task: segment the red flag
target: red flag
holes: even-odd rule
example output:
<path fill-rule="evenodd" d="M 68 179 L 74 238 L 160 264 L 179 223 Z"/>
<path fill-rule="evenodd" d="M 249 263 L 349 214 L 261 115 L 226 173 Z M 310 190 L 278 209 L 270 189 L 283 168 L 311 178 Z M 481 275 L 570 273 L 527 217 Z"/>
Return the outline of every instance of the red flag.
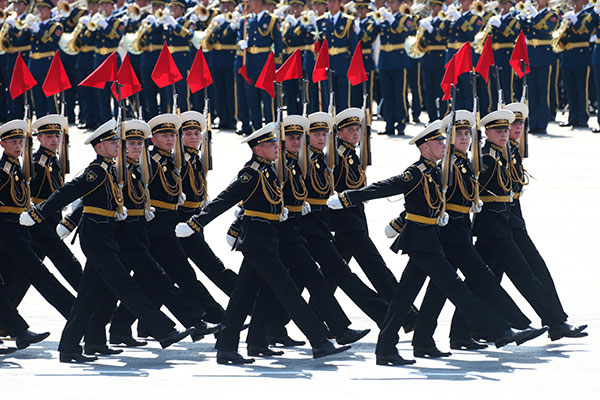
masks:
<path fill-rule="evenodd" d="M 358 41 L 358 42 L 351 60 L 347 74 L 348 79 L 352 86 L 355 86 L 367 80 L 367 75 L 364 66 L 362 48 L 362 41 Z"/>
<path fill-rule="evenodd" d="M 523 32 L 521 31 L 517 39 L 516 44 L 511 55 L 510 64 L 520 79 L 526 74 L 530 72 L 529 61 L 526 44 L 525 38 Z M 522 70 L 521 65 L 521 60 L 525 61 L 525 71 Z"/>
<path fill-rule="evenodd" d="M 454 66 L 456 79 L 457 77 L 466 72 L 470 72 L 473 70 L 472 55 L 471 49 L 470 42 L 466 42 L 459 50 L 454 56 L 456 58 Z"/>
<path fill-rule="evenodd" d="M 274 57 L 273 53 L 271 52 L 268 57 L 259 77 L 258 78 L 255 87 L 263 89 L 267 91 L 273 99 L 275 97 L 274 88 L 274 83 L 276 76 Z"/>
<path fill-rule="evenodd" d="M 247 71 L 246 66 L 244 63 L 238 70 L 238 73 L 245 79 L 248 84 L 252 85 L 253 83 L 251 78 L 247 75 Z"/>
<path fill-rule="evenodd" d="M 319 52 L 315 64 L 312 76 L 313 83 L 316 83 L 326 79 L 327 77 L 327 69 L 329 69 L 329 63 L 328 44 L 326 38 L 322 43 L 320 47 Z"/>
<path fill-rule="evenodd" d="M 192 93 L 193 93 L 210 85 L 213 83 L 212 77 L 209 68 L 205 59 L 202 51 L 202 47 L 200 47 L 197 52 L 187 78 L 188 85 Z"/>
<path fill-rule="evenodd" d="M 446 70 L 441 82 L 441 86 L 444 93 L 442 100 L 449 100 L 451 97 L 451 86 L 456 84 L 457 80 L 457 76 L 455 73 L 455 55 L 451 59 L 445 66 Z"/>
<path fill-rule="evenodd" d="M 15 64 L 9 88 L 12 99 L 14 99 L 33 87 L 38 83 L 35 80 L 25 64 L 19 51 Z"/>
<path fill-rule="evenodd" d="M 494 56 L 492 46 L 491 38 L 492 37 L 488 36 L 484 45 L 482 52 L 475 70 L 477 72 L 482 76 L 487 84 L 489 77 L 489 72 L 490 66 L 495 64 Z"/>
<path fill-rule="evenodd" d="M 275 73 L 276 81 L 279 82 L 292 79 L 302 79 L 302 72 L 301 53 L 299 49 L 296 49 L 292 54 Z"/>
<path fill-rule="evenodd" d="M 57 49 L 50 66 L 46 77 L 42 87 L 44 94 L 48 97 L 65 90 L 71 88 L 71 85 L 67 75 L 60 58 L 59 54 Z"/>
<path fill-rule="evenodd" d="M 155 66 L 152 72 L 151 76 L 156 85 L 160 88 L 173 84 L 183 78 L 174 61 L 169 50 L 166 42 L 164 42 L 162 49 Z"/>
<path fill-rule="evenodd" d="M 121 99 L 124 99 L 140 91 L 142 87 L 132 67 L 129 57 L 128 52 L 123 61 L 121 66 L 118 71 L 117 78 L 118 83 L 121 85 L 120 91 Z M 111 89 L 114 96 L 118 101 L 119 99 L 118 94 L 116 88 L 116 84 L 114 81 L 111 87 Z"/>
<path fill-rule="evenodd" d="M 117 79 L 117 53 L 113 53 L 99 66 L 87 77 L 79 83 L 79 86 L 89 86 L 101 89 L 105 87 L 106 82 L 111 82 Z"/>

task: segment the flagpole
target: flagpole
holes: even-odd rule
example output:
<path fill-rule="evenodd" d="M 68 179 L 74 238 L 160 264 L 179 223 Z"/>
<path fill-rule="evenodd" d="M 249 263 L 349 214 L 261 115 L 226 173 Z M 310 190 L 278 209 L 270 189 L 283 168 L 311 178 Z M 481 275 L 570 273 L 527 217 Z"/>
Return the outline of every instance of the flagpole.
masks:
<path fill-rule="evenodd" d="M 473 112 L 475 116 L 475 123 L 472 129 L 472 140 L 471 147 L 473 168 L 475 185 L 474 191 L 473 210 L 476 214 L 481 211 L 479 192 L 479 185 L 478 180 L 480 173 L 481 159 L 480 136 L 480 113 L 479 100 L 477 86 L 476 72 L 473 70 L 471 73 L 471 80 L 473 93 L 474 105 Z"/>
<path fill-rule="evenodd" d="M 309 133 L 305 131 L 302 136 L 301 145 L 299 156 L 300 165 L 302 174 L 305 179 L 308 175 L 309 164 L 308 161 L 308 148 L 307 150 L 308 143 L 306 135 Z M 306 78 L 300 78 L 299 83 L 302 106 L 302 113 L 303 117 L 307 118 L 307 105 Z"/>
<path fill-rule="evenodd" d="M 121 96 L 121 85 L 117 79 L 115 82 L 117 92 L 118 102 L 117 129 L 118 135 L 120 139 L 120 152 L 117 159 L 117 197 L 115 200 L 117 204 L 117 212 L 123 215 L 124 207 L 123 189 L 127 171 L 126 156 L 126 147 L 124 127 L 124 115 L 123 102 Z"/>
<path fill-rule="evenodd" d="M 522 158 L 528 158 L 528 141 L 529 119 L 529 115 L 525 120 L 524 129 L 519 142 L 519 151 Z M 528 94 L 527 73 L 526 69 L 528 65 L 522 58 L 520 61 L 521 69 L 523 73 L 522 84 L 522 93 L 521 102 L 525 104 L 528 108 Z"/>
<path fill-rule="evenodd" d="M 27 211 L 31 209 L 31 194 L 30 183 L 33 177 L 34 171 L 33 167 L 32 152 L 33 141 L 32 136 L 32 120 L 30 107 L 28 101 L 28 95 L 29 89 L 24 94 L 24 115 L 28 125 L 25 142 L 23 157 L 23 170 L 26 187 L 25 188 L 25 198 Z"/>
<path fill-rule="evenodd" d="M 65 129 L 63 130 L 60 150 L 59 157 L 60 164 L 62 172 L 63 182 L 69 172 L 70 174 L 70 166 L 68 150 L 69 148 L 69 125 L 66 115 L 66 106 L 65 93 L 63 90 L 60 95 L 61 101 L 61 108 L 60 112 L 63 117 L 67 119 L 67 123 Z"/>
<path fill-rule="evenodd" d="M 181 175 L 183 163 L 183 146 L 182 131 L 180 127 L 176 135 L 175 160 L 175 171 L 177 176 L 178 196 L 181 196 L 182 192 L 182 179 Z M 175 84 L 172 82 L 171 86 L 173 93 L 173 109 L 175 115 L 180 116 L 180 111 L 178 105 L 178 96 L 176 90 Z"/>

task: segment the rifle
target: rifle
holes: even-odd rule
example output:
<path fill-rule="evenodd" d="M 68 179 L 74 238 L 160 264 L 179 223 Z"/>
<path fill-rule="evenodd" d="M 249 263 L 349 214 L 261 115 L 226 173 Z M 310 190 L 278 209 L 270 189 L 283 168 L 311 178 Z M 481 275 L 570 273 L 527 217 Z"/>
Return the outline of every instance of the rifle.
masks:
<path fill-rule="evenodd" d="M 184 153 L 183 146 L 182 131 L 181 126 L 176 135 L 175 155 L 174 159 L 175 165 L 176 178 L 178 189 L 178 196 L 181 196 L 182 192 L 182 179 L 181 175 L 183 163 L 183 157 Z M 174 112 L 179 118 L 180 114 L 180 110 L 178 106 L 178 97 L 175 86 L 176 85 L 172 84 L 173 96 L 173 108 Z"/>
<path fill-rule="evenodd" d="M 25 188 L 25 201 L 27 210 L 31 210 L 31 192 L 30 183 L 33 177 L 34 172 L 32 154 L 33 141 L 32 132 L 32 121 L 30 113 L 30 107 L 27 98 L 27 93 L 24 94 L 24 113 L 28 128 L 25 139 L 23 158 L 23 170 L 26 187 Z"/>
<path fill-rule="evenodd" d="M 152 170 L 149 153 L 149 146 L 148 142 L 144 137 L 143 143 L 144 147 L 141 156 L 141 179 L 144 190 L 144 207 L 145 211 L 150 211 L 151 209 L 149 187 L 149 182 L 152 175 Z M 138 101 L 138 119 L 143 121 L 143 110 L 141 106 Z M 136 92 L 136 98 L 138 95 Z M 139 102 L 139 96 L 138 99 Z"/>
<path fill-rule="evenodd" d="M 499 71 L 502 68 L 494 65 L 494 75 L 498 92 L 498 111 L 504 108 L 503 98 L 503 94 L 500 82 Z M 505 166 L 508 174 L 508 163 L 510 159 L 510 153 L 508 147 L 508 140 L 507 143 L 503 148 L 502 152 L 503 156 L 507 162 Z"/>
<path fill-rule="evenodd" d="M 370 106 L 367 106 L 368 98 L 369 97 L 366 89 L 366 85 L 367 81 L 362 82 L 363 100 L 362 111 L 363 109 L 362 134 L 360 144 L 360 154 L 359 156 L 361 165 L 364 171 L 366 171 L 368 165 L 371 165 L 372 162 L 371 157 L 371 114 Z"/>
<path fill-rule="evenodd" d="M 70 173 L 69 150 L 69 127 L 68 122 L 62 134 L 61 146 L 59 150 L 59 163 L 61 168 L 61 172 L 63 180 L 64 181 L 66 174 Z M 66 118 L 66 103 L 64 97 L 66 95 L 62 91 L 61 100 L 61 115 Z"/>
<path fill-rule="evenodd" d="M 522 158 L 528 158 L 528 136 L 529 122 L 529 118 L 526 118 L 523 132 L 520 139 L 519 147 L 519 151 Z M 521 69 L 524 73 L 522 80 L 522 93 L 521 102 L 528 106 L 528 90 L 526 69 L 527 65 L 524 60 L 520 60 Z"/>
<path fill-rule="evenodd" d="M 207 200 L 208 194 L 206 190 L 206 178 L 209 170 L 212 170 L 212 145 L 211 114 L 209 110 L 210 102 L 207 92 L 206 86 L 203 90 L 204 100 L 204 108 L 203 113 L 205 118 L 206 124 L 206 128 L 202 135 L 202 150 L 200 158 L 203 167 L 203 171 L 205 176 L 205 200 Z"/>
<path fill-rule="evenodd" d="M 333 125 L 329 137 L 327 148 L 327 163 L 330 181 L 331 183 L 331 195 L 335 194 L 335 185 L 333 173 L 337 161 L 336 146 L 337 127 L 337 123 L 335 119 L 336 115 L 335 99 L 335 95 L 332 84 L 332 72 L 329 68 L 327 71 L 327 76 L 329 87 L 329 102 L 328 113 L 333 117 Z"/>
<path fill-rule="evenodd" d="M 275 93 L 275 98 L 277 113 L 276 127 L 275 130 L 280 149 L 276 169 L 281 188 L 283 187 L 287 179 L 286 155 L 285 138 L 285 133 L 283 123 L 283 111 L 281 97 L 282 96 L 281 83 L 274 81 Z"/>
<path fill-rule="evenodd" d="M 471 81 L 473 90 L 474 106 L 475 123 L 472 129 L 472 141 L 471 145 L 473 168 L 475 178 L 474 197 L 474 212 L 480 212 L 479 205 L 480 200 L 479 196 L 478 179 L 479 178 L 482 161 L 481 156 L 481 145 L 480 116 L 479 99 L 477 93 L 477 85 L 476 74 L 473 70 L 471 73 Z"/>
<path fill-rule="evenodd" d="M 303 176 L 305 179 L 308 175 L 310 165 L 308 161 L 309 156 L 308 153 L 308 143 L 307 138 L 308 132 L 306 132 L 302 135 L 302 139 L 301 148 L 299 154 L 299 162 Z M 303 117 L 307 118 L 307 98 L 306 87 L 307 79 L 303 78 L 299 80 L 302 106 L 303 111 L 302 112 Z"/>
<path fill-rule="evenodd" d="M 445 220 L 446 204 L 446 194 L 450 183 L 453 179 L 454 159 L 455 138 L 456 130 L 455 124 L 456 120 L 455 100 L 456 88 L 454 84 L 452 84 L 451 89 L 452 98 L 451 107 L 451 125 L 449 126 L 448 139 L 445 155 L 442 161 L 442 180 L 441 184 L 442 202 L 442 207 L 438 219 L 438 225 L 443 226 L 447 224 L 447 220 Z"/>
<path fill-rule="evenodd" d="M 126 145 L 124 125 L 124 105 L 121 96 L 121 85 L 117 80 L 115 82 L 118 98 L 118 107 L 119 105 L 117 120 L 117 132 L 120 139 L 120 151 L 118 156 L 116 165 L 117 167 L 117 198 L 115 199 L 117 204 L 117 212 L 121 214 L 123 213 L 124 202 L 123 193 L 124 184 L 126 180 L 127 169 L 126 152 Z"/>

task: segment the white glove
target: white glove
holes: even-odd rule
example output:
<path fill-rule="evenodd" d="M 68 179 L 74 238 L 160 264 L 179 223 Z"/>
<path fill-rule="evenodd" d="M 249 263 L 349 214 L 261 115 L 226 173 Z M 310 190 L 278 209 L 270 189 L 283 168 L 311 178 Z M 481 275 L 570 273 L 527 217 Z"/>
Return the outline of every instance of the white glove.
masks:
<path fill-rule="evenodd" d="M 461 14 L 460 13 L 457 9 L 453 9 L 448 15 L 450 18 L 455 20 L 459 18 L 460 18 Z"/>
<path fill-rule="evenodd" d="M 146 221 L 149 222 L 155 217 L 154 210 L 155 212 L 155 208 L 153 207 L 151 207 L 150 210 L 145 210 L 144 216 Z"/>
<path fill-rule="evenodd" d="M 317 17 L 315 16 L 313 16 L 309 18 L 309 22 L 311 25 L 315 25 L 316 26 Z"/>
<path fill-rule="evenodd" d="M 528 11 L 529 11 L 532 18 L 536 17 L 538 13 L 538 11 L 532 3 L 528 2 L 525 3 L 525 4 Z"/>
<path fill-rule="evenodd" d="M 431 22 L 431 18 L 425 18 L 421 20 L 420 19 L 419 25 L 424 28 L 430 33 L 433 31 L 433 27 Z"/>
<path fill-rule="evenodd" d="M 196 232 L 186 223 L 178 223 L 175 229 L 176 236 L 180 238 L 183 238 L 188 237 L 194 234 Z"/>
<path fill-rule="evenodd" d="M 398 232 L 389 224 L 387 224 L 384 229 L 384 231 L 385 235 L 389 238 L 393 238 L 397 236 L 398 234 Z"/>
<path fill-rule="evenodd" d="M 241 50 L 245 50 L 248 46 L 248 44 L 246 40 L 244 39 L 238 42 L 238 43 Z"/>
<path fill-rule="evenodd" d="M 309 203 L 308 202 L 304 202 L 304 203 L 301 210 L 301 215 L 304 216 L 310 213 L 311 211 L 311 207 Z"/>
<path fill-rule="evenodd" d="M 293 26 L 296 24 L 296 19 L 295 17 L 291 15 L 287 15 L 284 21 Z"/>
<path fill-rule="evenodd" d="M 98 20 L 98 26 L 103 29 L 105 29 L 108 25 L 107 21 L 105 21 L 107 20 L 103 18 Z"/>
<path fill-rule="evenodd" d="M 239 20 L 232 20 L 232 22 L 230 24 L 230 28 L 233 30 L 238 30 L 239 26 L 240 28 L 240 24 Z"/>
<path fill-rule="evenodd" d="M 8 17 L 5 22 L 11 26 L 12 27 L 14 27 L 15 26 L 16 18 L 14 15 L 12 15 Z"/>
<path fill-rule="evenodd" d="M 70 204 L 70 209 L 72 213 L 75 209 L 76 209 L 82 204 L 82 200 L 81 199 L 77 199 Z"/>
<path fill-rule="evenodd" d="M 226 240 L 230 247 L 233 247 L 237 238 L 228 234 L 226 234 Z"/>
<path fill-rule="evenodd" d="M 63 240 L 69 236 L 71 232 L 67 227 L 60 223 L 56 226 L 56 232 L 61 240 Z"/>
<path fill-rule="evenodd" d="M 595 6 L 593 9 L 596 14 L 600 14 L 600 6 Z"/>
<path fill-rule="evenodd" d="M 177 26 L 177 23 L 174 17 L 170 15 L 168 17 L 167 15 L 166 22 L 167 24 L 174 28 Z"/>
<path fill-rule="evenodd" d="M 289 211 L 286 207 L 283 207 L 282 209 L 282 213 L 280 217 L 280 222 L 282 222 L 286 221 L 288 217 Z"/>
<path fill-rule="evenodd" d="M 117 222 L 118 221 L 124 221 L 127 217 L 127 208 L 123 206 L 123 210 L 122 213 L 118 213 L 118 211 L 115 216 Z"/>
<path fill-rule="evenodd" d="M 186 196 L 185 193 L 181 193 L 179 197 L 178 198 L 178 203 L 176 204 L 180 205 L 183 205 L 186 200 Z"/>
<path fill-rule="evenodd" d="M 565 13 L 564 17 L 568 18 L 572 24 L 575 24 L 577 21 L 577 17 L 574 12 L 575 11 L 570 11 L 566 13 Z"/>
<path fill-rule="evenodd" d="M 234 215 L 237 219 L 243 212 L 243 208 L 238 206 L 239 207 L 237 207 L 233 210 L 234 214 Z"/>
<path fill-rule="evenodd" d="M 440 226 L 445 226 L 447 225 L 449 220 L 449 216 L 448 213 L 444 212 L 444 214 L 439 216 L 438 217 L 437 224 Z"/>
<path fill-rule="evenodd" d="M 497 16 L 493 16 L 489 19 L 489 23 L 493 26 L 497 28 L 501 26 L 501 19 L 500 17 L 496 15 Z"/>
<path fill-rule="evenodd" d="M 147 23 L 152 25 L 156 25 L 156 19 L 154 15 L 149 15 L 144 19 L 144 23 Z"/>
<path fill-rule="evenodd" d="M 29 22 L 27 25 L 27 26 L 32 32 L 36 33 L 40 30 L 39 25 L 38 23 L 34 22 Z"/>
<path fill-rule="evenodd" d="M 126 16 L 121 17 L 121 19 L 124 23 L 126 27 L 127 26 L 129 21 L 129 17 L 125 15 Z"/>
<path fill-rule="evenodd" d="M 481 212 L 483 204 L 483 203 L 480 199 L 478 204 L 473 204 L 471 208 L 471 212 L 476 213 L 477 213 Z"/>
<path fill-rule="evenodd" d="M 225 21 L 225 16 L 222 14 L 218 14 L 214 19 L 215 23 L 217 23 L 219 25 L 223 24 Z"/>
<path fill-rule="evenodd" d="M 329 197 L 329 199 L 327 201 L 327 206 L 331 209 L 336 210 L 343 209 L 343 206 L 337 194 Z"/>
<path fill-rule="evenodd" d="M 198 17 L 194 14 L 192 14 L 189 18 L 192 23 L 194 23 L 198 22 Z"/>
<path fill-rule="evenodd" d="M 31 226 L 35 225 L 35 221 L 33 219 L 30 215 L 29 212 L 25 211 L 26 212 L 21 213 L 19 219 L 19 223 L 24 226 Z"/>
<path fill-rule="evenodd" d="M 383 15 L 384 19 L 391 25 L 394 21 L 395 20 L 393 14 L 386 10 L 384 14 Z"/>

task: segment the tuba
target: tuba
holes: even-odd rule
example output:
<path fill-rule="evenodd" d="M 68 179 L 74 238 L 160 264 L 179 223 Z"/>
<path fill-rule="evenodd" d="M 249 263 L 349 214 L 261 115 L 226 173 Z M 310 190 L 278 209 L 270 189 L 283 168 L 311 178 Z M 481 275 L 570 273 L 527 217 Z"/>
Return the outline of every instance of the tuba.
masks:
<path fill-rule="evenodd" d="M 559 26 L 552 34 L 551 45 L 552 49 L 555 53 L 559 53 L 565 50 L 565 46 L 562 40 L 568 28 L 569 28 L 570 22 L 568 18 L 563 18 Z"/>
<path fill-rule="evenodd" d="M 425 27 L 419 27 L 417 31 L 416 35 L 407 37 L 404 43 L 404 47 L 407 54 L 410 58 L 417 59 L 422 58 L 425 54 L 425 48 L 421 47 L 421 42 L 425 32 Z"/>

